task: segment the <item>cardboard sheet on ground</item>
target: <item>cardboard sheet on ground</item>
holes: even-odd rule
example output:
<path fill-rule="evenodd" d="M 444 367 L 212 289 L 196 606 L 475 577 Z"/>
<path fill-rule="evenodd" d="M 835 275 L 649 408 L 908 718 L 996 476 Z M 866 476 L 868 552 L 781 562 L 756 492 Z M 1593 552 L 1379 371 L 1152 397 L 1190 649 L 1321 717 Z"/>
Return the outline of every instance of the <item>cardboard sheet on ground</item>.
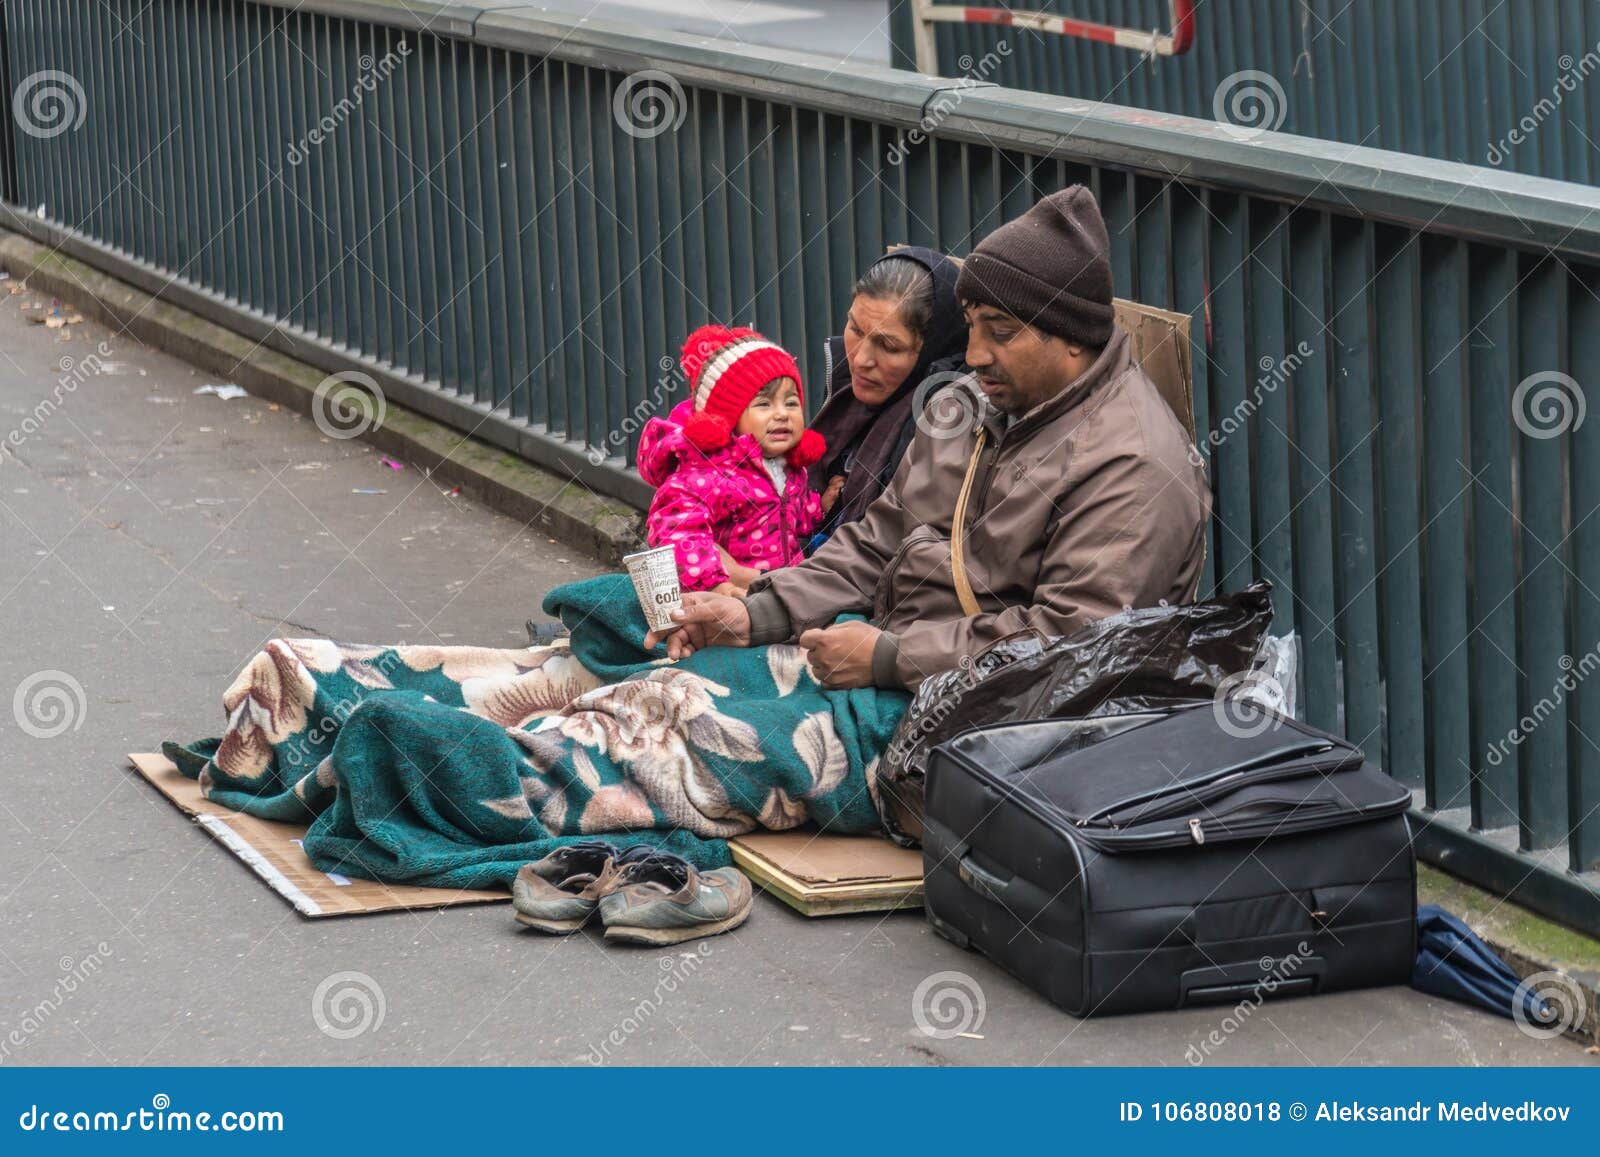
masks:
<path fill-rule="evenodd" d="M 262 820 L 216 805 L 205 798 L 197 782 L 181 774 L 173 763 L 160 754 L 141 753 L 128 755 L 135 769 L 185 814 L 190 815 L 305 917 L 321 917 L 510 900 L 508 892 L 501 890 L 458 890 L 386 884 L 321 872 L 310 861 L 298 843 L 305 833 L 304 826 Z"/>
<path fill-rule="evenodd" d="M 199 823 L 305 917 L 322 917 L 509 900 L 508 892 L 496 890 L 458 890 L 386 884 L 321 872 L 309 861 L 299 842 L 305 831 L 303 826 L 257 819 L 214 804 L 204 797 L 198 784 L 159 753 L 135 753 L 128 757 L 135 769 L 177 807 Z M 747 835 L 731 841 L 734 861 L 762 888 L 807 916 L 921 907 L 922 866 L 920 854 L 875 837 L 826 835 L 811 831 Z"/>
<path fill-rule="evenodd" d="M 815 916 L 921 908 L 923 901 L 923 870 L 921 852 L 900 847 L 879 837 L 829 835 L 805 830 L 747 835 L 730 841 L 734 862 L 758 885 L 804 915 Z"/>

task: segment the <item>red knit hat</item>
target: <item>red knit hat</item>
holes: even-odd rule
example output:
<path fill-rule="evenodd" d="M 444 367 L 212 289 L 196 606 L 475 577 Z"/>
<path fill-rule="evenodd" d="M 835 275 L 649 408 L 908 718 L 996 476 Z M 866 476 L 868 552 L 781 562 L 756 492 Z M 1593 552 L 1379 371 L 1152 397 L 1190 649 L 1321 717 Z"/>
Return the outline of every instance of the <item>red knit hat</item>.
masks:
<path fill-rule="evenodd" d="M 700 450 L 708 452 L 727 446 L 744 411 L 764 386 L 777 379 L 788 377 L 801 386 L 799 368 L 790 354 L 752 329 L 708 325 L 691 332 L 683 347 L 681 365 L 689 380 L 693 413 L 684 426 L 684 435 Z M 819 460 L 826 446 L 821 436 L 808 428 L 785 457 L 789 464 L 802 469 Z"/>

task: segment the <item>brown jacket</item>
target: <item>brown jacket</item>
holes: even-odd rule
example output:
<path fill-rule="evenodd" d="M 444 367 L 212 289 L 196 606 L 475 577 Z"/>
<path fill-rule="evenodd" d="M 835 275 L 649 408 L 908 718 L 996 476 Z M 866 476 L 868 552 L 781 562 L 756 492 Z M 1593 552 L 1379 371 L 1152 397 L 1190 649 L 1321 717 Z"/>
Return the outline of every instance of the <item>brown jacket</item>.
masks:
<path fill-rule="evenodd" d="M 964 616 L 952 580 L 950 539 L 954 506 L 972 455 L 977 429 L 919 431 L 888 488 L 859 522 L 844 526 L 805 564 L 772 572 L 750 587 L 752 643 L 780 642 L 847 612 L 865 612 L 884 632 L 872 658 L 876 685 L 909 687 L 1025 627 L 1058 636 L 1123 609 L 1192 600 L 1198 583 L 1211 496 L 1186 431 L 1131 356 L 1129 339 L 1120 326 L 1091 368 L 1063 391 L 1009 426 L 970 379 L 956 385 L 989 432 L 969 503 L 965 544 L 966 567 L 981 614 Z"/>

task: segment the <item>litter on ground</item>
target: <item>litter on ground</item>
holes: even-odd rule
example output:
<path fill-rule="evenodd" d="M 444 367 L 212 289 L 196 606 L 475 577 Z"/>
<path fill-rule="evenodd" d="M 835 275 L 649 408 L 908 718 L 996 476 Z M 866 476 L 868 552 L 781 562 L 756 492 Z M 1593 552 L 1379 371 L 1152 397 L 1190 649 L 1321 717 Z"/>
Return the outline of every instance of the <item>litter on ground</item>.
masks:
<path fill-rule="evenodd" d="M 233 384 L 209 383 L 195 389 L 193 393 L 197 395 L 213 395 L 224 401 L 231 400 L 248 396 L 248 392 L 243 388 Z"/>

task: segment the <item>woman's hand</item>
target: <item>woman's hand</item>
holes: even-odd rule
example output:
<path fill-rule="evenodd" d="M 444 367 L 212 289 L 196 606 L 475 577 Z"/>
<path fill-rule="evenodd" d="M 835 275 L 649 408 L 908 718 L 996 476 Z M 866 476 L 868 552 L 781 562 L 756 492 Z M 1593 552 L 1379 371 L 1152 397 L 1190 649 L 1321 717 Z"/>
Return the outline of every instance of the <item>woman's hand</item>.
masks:
<path fill-rule="evenodd" d="M 821 507 L 824 514 L 831 513 L 832 508 L 837 502 L 846 480 L 844 475 L 835 475 L 830 480 L 821 497 Z"/>
<path fill-rule="evenodd" d="M 668 631 L 651 631 L 645 637 L 644 646 L 652 650 L 659 642 L 666 641 L 669 657 L 674 660 L 686 658 L 697 650 L 710 646 L 749 646 L 750 618 L 743 599 L 710 592 L 686 592 L 683 597 L 683 608 L 672 615 L 678 626 Z"/>

